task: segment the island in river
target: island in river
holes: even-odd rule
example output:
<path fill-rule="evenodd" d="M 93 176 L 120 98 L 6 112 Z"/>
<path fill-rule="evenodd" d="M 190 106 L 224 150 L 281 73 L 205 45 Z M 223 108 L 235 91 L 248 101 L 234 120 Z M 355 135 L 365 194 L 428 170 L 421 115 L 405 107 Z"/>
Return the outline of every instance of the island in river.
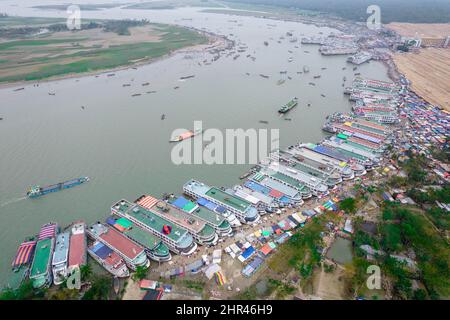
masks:
<path fill-rule="evenodd" d="M 30 27 L 26 18 L 10 17 L 0 17 L 0 83 L 39 80 L 89 72 L 108 70 L 150 61 L 167 55 L 179 49 L 208 43 L 212 40 L 205 34 L 189 28 L 171 25 L 151 23 L 145 20 L 93 20 L 82 24 L 81 29 L 70 31 L 60 19 L 41 19 Z"/>

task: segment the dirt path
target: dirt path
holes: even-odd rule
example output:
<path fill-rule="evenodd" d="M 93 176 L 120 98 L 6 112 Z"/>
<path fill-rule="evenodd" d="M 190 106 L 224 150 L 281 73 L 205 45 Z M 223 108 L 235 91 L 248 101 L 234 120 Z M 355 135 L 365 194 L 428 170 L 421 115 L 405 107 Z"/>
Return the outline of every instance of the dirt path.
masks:
<path fill-rule="evenodd" d="M 338 267 L 332 272 L 326 273 L 322 267 L 315 284 L 316 290 L 315 288 L 316 295 L 325 300 L 345 300 L 344 289 L 345 287 L 343 278 L 344 272 L 342 268 Z"/>
<path fill-rule="evenodd" d="M 122 300 L 142 300 L 143 297 L 145 293 L 141 290 L 140 291 L 139 283 L 134 281 L 131 277 L 128 280 L 127 286 L 126 286 L 124 295 L 123 296 Z"/>

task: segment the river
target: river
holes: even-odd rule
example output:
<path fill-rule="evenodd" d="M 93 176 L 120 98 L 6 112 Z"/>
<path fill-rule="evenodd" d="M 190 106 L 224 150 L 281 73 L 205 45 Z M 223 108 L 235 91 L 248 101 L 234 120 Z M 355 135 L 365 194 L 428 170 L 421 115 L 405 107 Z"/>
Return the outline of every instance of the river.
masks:
<path fill-rule="evenodd" d="M 194 120 L 203 120 L 203 128 L 278 128 L 280 132 L 280 146 L 285 147 L 300 141 L 317 142 L 324 137 L 321 127 L 327 115 L 336 111 L 349 112 L 350 105 L 341 85 L 344 76 L 351 80 L 354 72 L 344 56 L 320 56 L 317 46 L 304 46 L 284 40 L 277 41 L 290 30 L 300 41 L 302 36 L 326 34 L 334 30 L 297 23 L 199 12 L 201 8 L 183 8 L 172 10 L 127 10 L 117 8 L 100 11 L 85 11 L 82 17 L 97 18 L 146 18 L 153 22 L 176 23 L 224 35 L 247 46 L 247 51 L 234 61 L 233 56 L 221 58 L 210 65 L 198 65 L 202 60 L 213 57 L 207 53 L 191 54 L 192 59 L 187 59 L 183 53 L 137 68 L 115 72 L 115 76 L 88 76 L 42 83 L 38 86 L 26 85 L 24 90 L 15 92 L 12 87 L 0 89 L 0 116 L 4 118 L 0 123 L 0 252 L 0 282 L 4 283 L 18 244 L 26 237 L 37 233 L 41 225 L 53 220 L 64 226 L 77 219 L 84 219 L 89 223 L 105 219 L 112 203 L 121 198 L 132 200 L 145 193 L 159 196 L 165 192 L 182 193 L 182 184 L 193 177 L 212 185 L 227 186 L 239 182 L 238 177 L 248 169 L 251 165 L 174 165 L 169 158 L 172 146 L 167 141 L 175 128 L 192 128 Z M 32 184 L 46 185 L 81 176 L 90 176 L 92 181 L 81 186 L 33 200 L 24 198 L 25 190 Z M 65 12 L 45 11 L 26 8 L 34 3 L 26 0 L 22 5 L 10 0 L 2 2 L 3 12 L 25 16 L 65 16 Z M 386 69 L 381 63 L 372 62 L 357 68 L 362 76 L 387 80 Z M 294 96 L 299 97 L 299 105 L 289 113 L 290 122 L 279 117 L 277 109 Z M 150 90 L 158 92 L 131 98 L 132 93 L 142 93 Z M 297 74 L 304 65 L 309 66 L 309 74 Z M 181 83 L 179 77 L 192 74 L 196 76 Z M 248 53 L 257 58 L 255 62 L 245 57 Z M 276 83 L 282 76 L 287 81 L 281 85 Z M 260 73 L 270 75 L 269 79 L 259 77 Z M 268 120 L 269 124 L 260 124 L 258 120 Z M 278 73 L 287 69 L 288 74 L 283 76 Z M 312 79 L 316 74 L 321 74 L 321 79 Z M 132 83 L 131 87 L 123 87 L 123 83 Z M 143 82 L 149 82 L 150 86 L 142 87 Z M 308 85 L 312 80 L 317 86 Z M 162 122 L 161 114 L 167 115 Z M 47 92 L 56 92 L 53 97 Z"/>

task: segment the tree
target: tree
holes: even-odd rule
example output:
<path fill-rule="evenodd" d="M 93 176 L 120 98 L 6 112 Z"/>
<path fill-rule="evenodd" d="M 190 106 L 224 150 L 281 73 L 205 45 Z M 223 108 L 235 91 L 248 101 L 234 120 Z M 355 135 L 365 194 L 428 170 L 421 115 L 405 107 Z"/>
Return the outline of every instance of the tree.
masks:
<path fill-rule="evenodd" d="M 34 297 L 35 293 L 32 284 L 32 282 L 28 280 L 29 281 L 24 281 L 19 287 L 15 289 L 7 288 L 3 289 L 0 295 L 0 300 L 24 300 L 31 299 Z"/>
<path fill-rule="evenodd" d="M 92 272 L 92 267 L 88 264 L 86 264 L 80 267 L 80 273 L 81 281 L 85 281 L 91 276 Z"/>
<path fill-rule="evenodd" d="M 103 300 L 107 299 L 110 291 L 112 282 L 110 277 L 102 276 L 97 276 L 93 279 L 91 288 L 85 293 L 82 299 L 85 300 Z"/>
<path fill-rule="evenodd" d="M 350 213 L 354 213 L 356 209 L 356 202 L 354 198 L 349 197 L 341 201 L 339 205 L 340 209 L 341 209 Z"/>
<path fill-rule="evenodd" d="M 146 277 L 148 268 L 147 268 L 143 266 L 138 266 L 132 276 L 132 279 L 136 281 L 138 281 L 144 279 Z"/>

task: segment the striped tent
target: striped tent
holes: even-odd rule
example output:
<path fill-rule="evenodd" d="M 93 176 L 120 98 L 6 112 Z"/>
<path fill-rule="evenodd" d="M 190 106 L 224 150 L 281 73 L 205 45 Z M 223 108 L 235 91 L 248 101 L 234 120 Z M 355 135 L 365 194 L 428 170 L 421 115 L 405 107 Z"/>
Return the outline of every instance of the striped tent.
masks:
<path fill-rule="evenodd" d="M 218 271 L 214 273 L 215 280 L 218 285 L 221 286 L 225 284 L 225 279 L 221 272 L 219 271 Z"/>
<path fill-rule="evenodd" d="M 12 263 L 12 267 L 15 268 L 22 266 L 20 265 L 28 264 L 31 260 L 36 244 L 36 241 L 29 241 L 21 244 L 19 247 L 15 257 Z"/>
<path fill-rule="evenodd" d="M 38 237 L 38 240 L 44 240 L 42 239 L 52 238 L 56 237 L 57 225 L 54 223 L 49 223 L 42 226 Z"/>
<path fill-rule="evenodd" d="M 159 200 L 151 196 L 146 195 L 146 196 L 141 197 L 136 203 L 143 207 L 147 209 L 149 209 L 153 207 Z"/>

